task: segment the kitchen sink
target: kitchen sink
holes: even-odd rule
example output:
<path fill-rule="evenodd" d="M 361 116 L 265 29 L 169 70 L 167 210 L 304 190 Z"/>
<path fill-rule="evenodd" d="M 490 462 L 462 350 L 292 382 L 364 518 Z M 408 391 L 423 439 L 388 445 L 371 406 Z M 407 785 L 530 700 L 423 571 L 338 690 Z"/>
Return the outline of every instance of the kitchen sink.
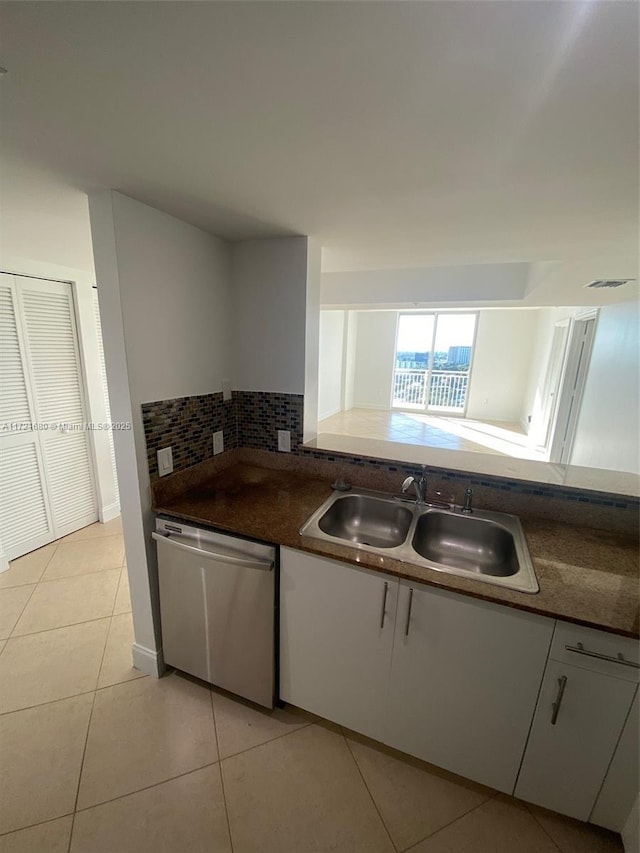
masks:
<path fill-rule="evenodd" d="M 348 493 L 336 492 L 316 510 L 300 529 L 301 535 L 346 545 L 373 553 L 381 554 L 399 561 L 529 593 L 537 593 L 539 588 L 523 530 L 518 518 L 510 514 L 476 510 L 469 514 L 463 513 L 461 508 L 453 505 L 445 509 L 370 490 L 354 489 Z"/>
<path fill-rule="evenodd" d="M 413 513 L 407 507 L 395 502 L 363 494 L 351 494 L 334 501 L 317 523 L 321 531 L 331 536 L 347 541 L 386 549 L 400 545 L 405 541 L 413 519 Z"/>
<path fill-rule="evenodd" d="M 513 534 L 500 525 L 488 520 L 465 515 L 435 511 L 425 513 L 418 518 L 412 540 L 412 545 L 416 552 L 426 559 L 445 566 L 462 570 L 476 574 L 506 577 L 517 574 L 519 566 Z"/>

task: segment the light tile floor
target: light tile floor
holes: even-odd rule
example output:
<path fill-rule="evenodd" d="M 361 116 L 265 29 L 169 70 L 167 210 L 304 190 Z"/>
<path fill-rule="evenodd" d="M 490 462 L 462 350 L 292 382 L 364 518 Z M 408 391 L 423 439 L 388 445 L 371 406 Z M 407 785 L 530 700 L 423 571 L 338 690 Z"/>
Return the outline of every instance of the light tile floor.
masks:
<path fill-rule="evenodd" d="M 132 630 L 126 568 L 118 521 L 92 526 L 18 560 L 0 578 L 0 612 L 3 629 L 0 652 L 0 853 L 319 853 L 399 853 L 559 853 L 604 853 L 622 850 L 618 836 L 525 804 L 406 756 L 291 707 L 268 712 L 174 672 L 159 680 L 143 676 L 131 667 Z"/>
<path fill-rule="evenodd" d="M 318 433 L 363 438 L 451 450 L 464 451 L 543 461 L 545 455 L 535 448 L 529 446 L 527 436 L 519 423 L 504 421 L 485 421 L 416 412 L 405 412 L 355 408 L 322 419 L 318 424 Z"/>

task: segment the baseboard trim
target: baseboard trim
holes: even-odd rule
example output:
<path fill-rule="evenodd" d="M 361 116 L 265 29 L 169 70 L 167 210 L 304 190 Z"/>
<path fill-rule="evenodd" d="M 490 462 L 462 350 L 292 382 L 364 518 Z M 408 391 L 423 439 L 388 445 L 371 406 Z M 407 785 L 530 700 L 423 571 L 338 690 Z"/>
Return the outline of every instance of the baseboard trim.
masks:
<path fill-rule="evenodd" d="M 120 515 L 121 510 L 119 502 L 115 502 L 99 509 L 99 522 L 105 523 L 115 518 Z"/>
<path fill-rule="evenodd" d="M 318 421 L 321 421 L 333 416 L 334 415 L 339 413 L 342 411 L 341 407 L 337 407 L 327 412 L 318 415 Z"/>
<path fill-rule="evenodd" d="M 157 678 L 161 677 L 165 670 L 163 655 L 161 649 L 156 652 L 137 643 L 133 643 L 132 650 L 133 664 L 136 669 L 146 674 Z"/>

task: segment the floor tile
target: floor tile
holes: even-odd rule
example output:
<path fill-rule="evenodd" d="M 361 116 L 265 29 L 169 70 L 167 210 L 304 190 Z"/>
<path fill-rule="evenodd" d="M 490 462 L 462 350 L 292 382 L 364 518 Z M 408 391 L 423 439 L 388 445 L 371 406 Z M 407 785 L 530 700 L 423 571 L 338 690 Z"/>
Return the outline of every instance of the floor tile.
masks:
<path fill-rule="evenodd" d="M 122 534 L 122 524 L 121 517 L 120 516 L 107 522 L 103 523 L 97 522 L 80 529 L 68 535 L 61 540 L 63 542 L 69 542 L 97 538 L 119 534 Z"/>
<path fill-rule="evenodd" d="M 315 719 L 301 710 L 291 708 L 286 709 L 274 708 L 271 712 L 218 691 L 212 693 L 215 716 L 215 720 L 220 757 L 224 758 L 269 741 L 310 724 Z"/>
<path fill-rule="evenodd" d="M 79 808 L 95 805 L 203 766 L 218 759 L 209 689 L 174 673 L 161 679 L 143 678 L 97 691 L 85 755 L 78 804 Z"/>
<path fill-rule="evenodd" d="M 529 810 L 547 833 L 553 840 L 563 853 L 623 853 L 624 849 L 620 835 L 599 827 L 576 820 L 532 805 L 527 805 Z"/>
<path fill-rule="evenodd" d="M 10 562 L 8 571 L 0 573 L 0 588 L 36 583 L 40 580 L 48 564 L 56 549 L 56 544 L 49 544 Z"/>
<path fill-rule="evenodd" d="M 44 582 L 39 584 L 14 629 L 13 636 L 23 635 L 110 616 L 112 612 L 120 570 L 113 570 Z"/>
<path fill-rule="evenodd" d="M 122 536 L 117 535 L 76 541 L 64 541 L 59 544 L 43 575 L 42 580 L 49 580 L 111 569 L 121 568 L 124 557 L 124 546 Z"/>
<path fill-rule="evenodd" d="M 491 798 L 495 792 L 489 789 L 355 735 L 349 735 L 348 742 L 369 790 L 398 849 L 404 850 Z"/>
<path fill-rule="evenodd" d="M 234 853 L 270 853 L 318 851 L 383 853 L 392 853 L 393 847 L 342 736 L 319 725 L 312 725 L 223 761 L 222 768 Z"/>
<path fill-rule="evenodd" d="M 109 626 L 110 619 L 106 619 L 10 639 L 0 659 L 0 714 L 64 698 L 95 689 Z"/>
<path fill-rule="evenodd" d="M 131 613 L 126 613 L 112 617 L 110 628 L 98 681 L 98 687 L 100 688 L 138 678 L 145 677 L 143 673 L 133 667 L 132 660 L 132 645 L 134 641 L 133 627 Z"/>
<path fill-rule="evenodd" d="M 67 816 L 8 834 L 0 837 L 0 853 L 67 853 L 72 823 L 72 816 Z"/>
<path fill-rule="evenodd" d="M 131 612 L 131 606 L 128 570 L 126 564 L 122 568 L 115 602 L 114 611 L 114 615 L 118 615 L 124 613 Z"/>
<path fill-rule="evenodd" d="M 1 655 L 4 648 L 6 645 L 7 640 L 0 640 L 0 653 Z"/>
<path fill-rule="evenodd" d="M 469 813 L 412 848 L 410 853 L 515 853 L 558 853 L 557 847 L 542 829 L 523 804 L 503 795 L 498 796 Z"/>
<path fill-rule="evenodd" d="M 73 811 L 90 713 L 93 700 L 92 693 L 0 716 L 0 751 L 4 771 L 0 775 L 0 832 L 7 832 L 65 815 Z"/>
<path fill-rule="evenodd" d="M 35 588 L 34 584 L 4 589 L 0 590 L 0 639 L 8 639 Z"/>
<path fill-rule="evenodd" d="M 71 853 L 184 853 L 225 853 L 231 851 L 223 797 L 219 766 L 215 764 L 153 787 L 78 813 L 75 820 Z"/>

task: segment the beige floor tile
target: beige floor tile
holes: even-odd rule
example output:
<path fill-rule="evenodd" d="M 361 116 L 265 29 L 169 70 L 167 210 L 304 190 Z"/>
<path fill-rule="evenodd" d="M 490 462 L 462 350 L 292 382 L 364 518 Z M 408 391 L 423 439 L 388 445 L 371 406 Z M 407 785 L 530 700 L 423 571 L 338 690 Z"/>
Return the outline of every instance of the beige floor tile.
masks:
<path fill-rule="evenodd" d="M 218 759 L 209 689 L 173 673 L 163 679 L 143 678 L 98 691 L 92 716 L 80 787 L 78 807 L 82 808 L 98 804 L 206 765 Z"/>
<path fill-rule="evenodd" d="M 13 636 L 28 634 L 111 616 L 119 577 L 120 569 L 43 582 L 39 584 L 14 629 Z"/>
<path fill-rule="evenodd" d="M 113 616 L 98 680 L 98 687 L 100 688 L 143 677 L 143 673 L 133 667 L 132 660 L 132 645 L 134 641 L 133 627 L 131 613 Z"/>
<path fill-rule="evenodd" d="M 8 571 L 0 573 L 0 588 L 10 587 L 36 583 L 40 580 L 48 564 L 56 549 L 56 544 L 49 544 L 10 562 Z"/>
<path fill-rule="evenodd" d="M 121 517 L 120 516 L 105 523 L 97 522 L 80 529 L 64 537 L 60 542 L 69 542 L 103 537 L 118 534 L 122 534 L 122 524 Z"/>
<path fill-rule="evenodd" d="M 277 708 L 269 711 L 217 691 L 213 691 L 213 700 L 220 758 L 224 758 L 269 741 L 310 724 L 315 719 L 304 712 L 294 708 L 283 709 Z"/>
<path fill-rule="evenodd" d="M 534 806 L 528 805 L 530 811 L 563 853 L 623 853 L 624 848 L 619 834 Z"/>
<path fill-rule="evenodd" d="M 95 689 L 109 626 L 110 619 L 106 619 L 10 639 L 4 652 L 0 658 L 0 714 L 68 697 Z"/>
<path fill-rule="evenodd" d="M 270 853 L 318 851 L 392 853 L 393 847 L 342 736 L 319 725 L 312 725 L 253 749 L 222 761 L 222 768 L 234 853 Z"/>
<path fill-rule="evenodd" d="M 76 541 L 62 541 L 57 548 L 43 575 L 42 580 L 50 580 L 112 569 L 121 568 L 124 557 L 124 546 L 122 536 L 117 535 Z"/>
<path fill-rule="evenodd" d="M 10 635 L 23 611 L 35 588 L 34 584 L 4 589 L 0 590 L 0 639 L 7 639 Z"/>
<path fill-rule="evenodd" d="M 503 795 L 498 796 L 469 813 L 411 849 L 411 853 L 516 853 L 558 853 L 556 846 L 542 829 L 523 804 Z"/>
<path fill-rule="evenodd" d="M 42 824 L 5 835 L 0 837 L 0 853 L 67 853 L 69 844 L 72 822 L 72 817 L 68 816 Z"/>
<path fill-rule="evenodd" d="M 114 615 L 118 615 L 124 613 L 131 612 L 131 606 L 128 570 L 125 563 L 121 571 L 120 579 L 114 607 Z"/>
<path fill-rule="evenodd" d="M 71 853 L 226 853 L 231 850 L 218 764 L 188 774 L 181 777 L 78 813 L 75 820 Z"/>
<path fill-rule="evenodd" d="M 0 716 L 0 754 L 2 758 L 2 773 L 0 777 L 0 832 L 8 832 L 65 815 L 73 811 L 90 713 L 94 694 L 79 696 Z"/>
<path fill-rule="evenodd" d="M 3 650 L 6 645 L 7 640 L 0 640 L 0 655 L 1 655 Z"/>
<path fill-rule="evenodd" d="M 404 850 L 491 798 L 495 792 L 489 789 L 355 735 L 349 735 L 348 742 L 369 790 L 377 806 L 393 840 L 399 850 Z"/>

